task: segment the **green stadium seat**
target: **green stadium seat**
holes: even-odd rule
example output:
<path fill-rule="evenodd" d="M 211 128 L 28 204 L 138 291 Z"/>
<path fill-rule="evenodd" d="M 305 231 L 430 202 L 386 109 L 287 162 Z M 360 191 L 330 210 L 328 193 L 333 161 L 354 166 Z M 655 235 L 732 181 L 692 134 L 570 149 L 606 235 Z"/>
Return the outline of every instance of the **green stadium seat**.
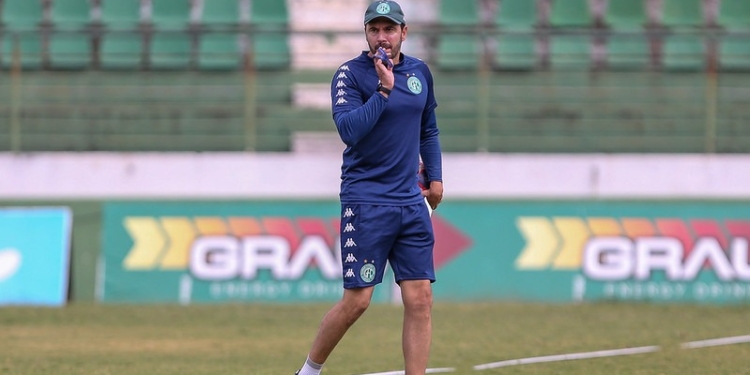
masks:
<path fill-rule="evenodd" d="M 604 15 L 604 21 L 606 25 L 616 30 L 628 30 L 639 29 L 645 26 L 648 22 L 647 11 L 645 5 L 645 0 L 608 0 L 606 11 Z"/>
<path fill-rule="evenodd" d="M 20 64 L 22 69 L 28 70 L 41 68 L 42 64 L 42 58 L 43 44 L 40 34 L 36 33 L 20 33 L 16 34 L 4 33 L 2 40 L 2 66 L 6 68 L 10 68 L 14 62 L 13 60 L 14 46 L 17 40 L 19 50 Z"/>
<path fill-rule="evenodd" d="M 238 47 L 238 35 L 233 33 L 209 33 L 201 35 L 198 52 L 198 68 L 201 70 L 235 70 L 239 68 L 242 61 L 240 51 Z"/>
<path fill-rule="evenodd" d="M 161 29 L 182 29 L 190 23 L 191 1 L 189 0 L 151 0 L 152 6 L 152 18 L 151 20 L 155 27 Z M 210 4 L 212 0 L 208 0 L 206 3 Z"/>
<path fill-rule="evenodd" d="M 475 35 L 464 30 L 479 25 L 479 16 L 477 8 L 477 2 L 460 0 L 441 0 L 439 6 L 440 16 L 440 23 L 447 29 L 441 35 L 438 44 L 437 65 L 443 70 L 476 70 L 479 65 L 480 49 L 480 42 Z"/>
<path fill-rule="evenodd" d="M 549 51 L 550 62 L 553 68 L 572 68 L 574 69 L 583 67 L 587 68 L 590 66 L 592 41 L 590 35 L 557 35 L 551 37 Z"/>
<path fill-rule="evenodd" d="M 67 29 L 72 28 L 82 28 L 91 22 L 91 15 L 90 0 L 54 0 L 51 5 L 51 22 L 58 28 L 63 28 Z"/>
<path fill-rule="evenodd" d="M 721 70 L 728 71 L 750 71 L 750 44 L 746 38 L 742 37 L 736 37 L 726 36 L 720 39 L 719 54 L 719 66 Z"/>
<path fill-rule="evenodd" d="M 474 26 L 478 24 L 479 20 L 477 5 L 477 1 L 453 0 L 440 0 L 440 22 L 446 26 Z"/>
<path fill-rule="evenodd" d="M 552 0 L 549 24 L 554 27 L 587 27 L 592 25 L 593 19 L 589 7 L 588 0 Z"/>
<path fill-rule="evenodd" d="M 270 0 L 252 0 L 252 8 L 251 21 L 260 25 L 287 25 L 289 18 L 286 5 L 286 1 Z"/>
<path fill-rule="evenodd" d="M 290 51 L 286 32 L 279 32 L 275 33 L 270 33 L 254 34 L 259 37 L 254 38 L 253 45 L 253 63 L 256 69 L 267 70 L 280 69 L 287 68 L 291 64 Z"/>
<path fill-rule="evenodd" d="M 129 29 L 140 23 L 141 23 L 141 0 L 100 0 L 101 22 L 109 29 Z"/>
<path fill-rule="evenodd" d="M 201 23 L 209 27 L 214 26 L 223 26 L 236 24 L 240 21 L 239 14 L 239 4 L 238 0 L 212 0 L 208 1 L 204 1 L 202 12 Z"/>
<path fill-rule="evenodd" d="M 252 35 L 252 57 L 255 68 L 262 69 L 274 69 L 287 68 L 291 63 L 290 50 L 288 40 L 288 34 L 287 29 L 289 18 L 286 5 L 286 1 L 268 0 L 253 0 L 252 5 L 251 22 L 258 26 L 258 31 Z"/>
<path fill-rule="evenodd" d="M 615 35 L 607 38 L 607 57 L 606 59 L 608 68 L 612 70 L 628 70 L 645 69 L 651 64 L 651 52 L 649 40 L 643 35 Z"/>
<path fill-rule="evenodd" d="M 42 0 L 2 0 L 2 23 L 11 29 L 29 29 L 38 26 L 44 19 Z"/>
<path fill-rule="evenodd" d="M 532 34 L 505 34 L 499 36 L 497 40 L 497 47 L 495 57 L 495 68 L 502 70 L 531 70 L 537 66 L 536 37 Z"/>
<path fill-rule="evenodd" d="M 152 69 L 163 70 L 185 69 L 190 66 L 192 51 L 192 44 L 190 35 L 182 33 L 157 33 L 152 36 L 150 46 L 150 66 Z"/>
<path fill-rule="evenodd" d="M 664 26 L 675 27 L 700 26 L 704 24 L 703 15 L 703 9 L 702 0 L 668 0 L 663 2 L 662 15 L 662 22 Z"/>
<path fill-rule="evenodd" d="M 463 35 L 443 34 L 440 39 L 438 47 L 438 53 L 436 58 L 438 67 L 444 70 L 475 70 L 479 68 L 479 43 L 476 37 L 472 35 Z"/>
<path fill-rule="evenodd" d="M 495 24 L 505 29 L 522 30 L 531 29 L 537 24 L 538 19 L 536 1 L 530 0 L 501 0 L 500 7 L 495 17 Z"/>
<path fill-rule="evenodd" d="M 745 30 L 750 29 L 750 1 L 746 0 L 721 0 L 718 17 L 718 23 L 719 25 L 728 29 L 741 29 Z"/>
<path fill-rule="evenodd" d="M 100 62 L 102 68 L 106 70 L 134 70 L 142 68 L 143 44 L 143 37 L 141 33 L 125 32 L 118 33 L 108 33 L 103 36 L 101 41 Z"/>
<path fill-rule="evenodd" d="M 91 62 L 92 42 L 90 36 L 86 33 L 55 33 L 50 38 L 49 44 L 50 66 L 54 69 L 85 69 L 91 67 Z"/>
<path fill-rule="evenodd" d="M 664 40 L 662 53 L 663 57 L 662 64 L 664 69 L 674 71 L 696 71 L 704 69 L 706 65 L 706 56 L 704 38 L 698 35 L 678 34 L 667 36 Z"/>

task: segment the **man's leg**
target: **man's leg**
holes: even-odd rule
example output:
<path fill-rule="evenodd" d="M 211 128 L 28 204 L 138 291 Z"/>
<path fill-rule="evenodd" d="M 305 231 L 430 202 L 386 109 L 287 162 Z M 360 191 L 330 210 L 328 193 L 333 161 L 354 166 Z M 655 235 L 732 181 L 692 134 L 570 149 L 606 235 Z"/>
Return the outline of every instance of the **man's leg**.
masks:
<path fill-rule="evenodd" d="M 367 288 L 345 289 L 342 299 L 326 314 L 322 321 L 318 332 L 314 340 L 309 354 L 309 358 L 316 363 L 323 365 L 328 357 L 347 331 L 358 319 L 368 307 L 373 293 L 374 287 L 365 287 Z"/>
<path fill-rule="evenodd" d="M 402 280 L 400 285 L 404 307 L 404 314 L 402 340 L 406 375 L 424 375 L 427 367 L 431 342 L 431 326 L 432 290 L 430 280 Z"/>

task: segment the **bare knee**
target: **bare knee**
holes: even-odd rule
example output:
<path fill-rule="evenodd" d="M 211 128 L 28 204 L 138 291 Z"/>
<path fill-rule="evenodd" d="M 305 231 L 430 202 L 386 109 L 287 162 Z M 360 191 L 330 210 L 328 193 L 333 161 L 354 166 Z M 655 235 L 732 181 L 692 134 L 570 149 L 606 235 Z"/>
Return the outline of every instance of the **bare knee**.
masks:
<path fill-rule="evenodd" d="M 370 304 L 372 292 L 371 291 L 361 290 L 352 291 L 346 290 L 344 296 L 340 302 L 340 306 L 344 315 L 345 315 L 347 325 L 352 325 L 366 311 Z"/>
<path fill-rule="evenodd" d="M 402 295 L 405 309 L 407 313 L 423 315 L 430 315 L 433 303 L 433 298 L 431 286 L 428 281 L 418 281 L 405 284 L 406 280 L 402 284 Z"/>

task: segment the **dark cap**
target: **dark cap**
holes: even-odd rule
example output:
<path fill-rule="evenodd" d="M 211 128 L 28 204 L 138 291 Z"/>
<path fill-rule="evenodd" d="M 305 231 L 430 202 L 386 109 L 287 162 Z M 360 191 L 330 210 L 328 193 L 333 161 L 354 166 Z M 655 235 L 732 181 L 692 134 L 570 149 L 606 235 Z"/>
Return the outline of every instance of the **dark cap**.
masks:
<path fill-rule="evenodd" d="M 368 24 L 373 20 L 380 17 L 386 18 L 400 25 L 405 25 L 404 15 L 400 5 L 394 1 L 386 0 L 378 0 L 369 5 L 365 13 L 364 20 L 364 24 Z"/>

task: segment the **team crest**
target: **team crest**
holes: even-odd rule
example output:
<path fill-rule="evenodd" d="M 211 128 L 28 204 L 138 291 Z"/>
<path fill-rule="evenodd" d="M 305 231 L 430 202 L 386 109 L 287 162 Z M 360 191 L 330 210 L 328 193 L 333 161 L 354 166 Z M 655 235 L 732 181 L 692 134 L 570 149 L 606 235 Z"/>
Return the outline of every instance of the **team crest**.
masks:
<path fill-rule="evenodd" d="M 367 263 L 368 264 L 364 264 L 360 270 L 360 275 L 361 279 L 365 282 L 371 282 L 374 280 L 376 272 L 375 266 L 373 264 Z"/>
<path fill-rule="evenodd" d="M 422 91 L 422 84 L 420 80 L 416 76 L 412 76 L 408 78 L 407 82 L 407 86 L 410 91 L 415 94 L 420 94 Z"/>
<path fill-rule="evenodd" d="M 380 3 L 376 8 L 377 13 L 382 14 L 388 14 L 390 11 L 390 5 L 386 3 Z"/>

